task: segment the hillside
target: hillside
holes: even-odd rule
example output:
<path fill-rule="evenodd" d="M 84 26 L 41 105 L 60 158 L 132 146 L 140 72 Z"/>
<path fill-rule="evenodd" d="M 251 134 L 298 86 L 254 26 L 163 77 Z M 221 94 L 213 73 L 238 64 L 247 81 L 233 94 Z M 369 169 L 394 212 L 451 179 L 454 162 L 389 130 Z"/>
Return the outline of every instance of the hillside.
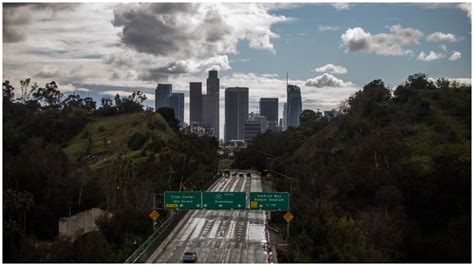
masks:
<path fill-rule="evenodd" d="M 139 112 L 141 113 L 124 114 L 112 116 L 95 118 L 84 127 L 67 145 L 63 150 L 67 156 L 70 163 L 74 164 L 83 159 L 88 158 L 92 165 L 98 166 L 111 157 L 117 156 L 134 157 L 139 156 L 139 151 L 135 151 L 127 147 L 128 140 L 136 133 L 140 133 L 147 137 L 148 144 L 153 137 L 166 141 L 175 134 L 160 114 L 156 113 Z"/>
<path fill-rule="evenodd" d="M 292 212 L 296 218 L 292 221 L 291 239 L 288 252 L 280 252 L 279 261 L 298 262 L 467 262 L 471 260 L 471 104 L 471 87 L 440 80 L 431 83 L 424 74 L 414 74 L 392 92 L 381 80 L 373 80 L 346 101 L 335 118 L 328 120 L 309 110 L 304 111 L 300 118 L 301 125 L 281 133 L 267 133 L 259 135 L 251 145 L 237 154 L 234 167 L 252 167 L 260 170 L 272 168 L 293 178 Z M 279 191 L 288 191 L 288 181 L 279 178 L 274 180 Z M 282 231 L 287 224 L 276 214 L 271 222 L 280 223 Z"/>
<path fill-rule="evenodd" d="M 153 195 L 168 190 L 197 189 L 208 183 L 211 175 L 217 168 L 217 155 L 218 143 L 215 138 L 184 134 L 177 131 L 179 122 L 175 119 L 172 109 L 163 108 L 157 113 L 143 110 L 141 93 L 137 92 L 114 102 L 105 99 L 99 108 L 91 98 L 82 99 L 79 95 L 69 95 L 64 99 L 54 82 L 48 84 L 48 92 L 55 97 L 46 103 L 38 93 L 26 102 L 15 100 L 14 89 L 7 81 L 4 85 L 3 109 L 4 151 L 4 171 L 3 175 L 4 197 L 4 238 L 9 244 L 5 250 L 5 262 L 123 262 L 153 231 L 152 224 L 148 215 L 153 201 Z M 71 242 L 58 239 L 58 219 L 92 208 L 101 208 L 113 214 L 113 220 L 103 217 L 98 224 L 100 231 L 84 235 Z M 168 215 L 166 211 L 162 211 L 159 222 Z"/>

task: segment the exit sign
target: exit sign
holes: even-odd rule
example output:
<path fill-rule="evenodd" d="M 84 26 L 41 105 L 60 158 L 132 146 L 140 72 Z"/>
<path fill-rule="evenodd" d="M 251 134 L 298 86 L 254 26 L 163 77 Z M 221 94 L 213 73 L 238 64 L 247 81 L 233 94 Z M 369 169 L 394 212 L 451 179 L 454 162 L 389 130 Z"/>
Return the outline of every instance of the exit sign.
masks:
<path fill-rule="evenodd" d="M 202 207 L 201 204 L 202 199 L 201 198 L 201 192 L 175 192 L 164 192 L 164 207 L 167 209 L 199 209 Z"/>
<path fill-rule="evenodd" d="M 289 205 L 289 192 L 250 192 L 250 209 L 275 210 L 279 211 L 284 210 L 289 210 L 290 206 Z"/>
<path fill-rule="evenodd" d="M 246 209 L 246 192 L 202 192 L 202 204 L 203 202 L 202 208 L 207 209 Z"/>

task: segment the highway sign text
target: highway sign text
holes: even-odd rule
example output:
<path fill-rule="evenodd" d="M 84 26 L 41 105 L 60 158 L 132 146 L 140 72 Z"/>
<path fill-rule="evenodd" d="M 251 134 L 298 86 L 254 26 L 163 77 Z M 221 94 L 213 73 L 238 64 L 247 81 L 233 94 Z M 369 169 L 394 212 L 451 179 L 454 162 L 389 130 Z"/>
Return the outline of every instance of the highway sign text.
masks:
<path fill-rule="evenodd" d="M 246 192 L 202 192 L 202 208 L 207 209 L 246 209 Z"/>
<path fill-rule="evenodd" d="M 164 192 L 164 207 L 167 209 L 202 209 L 201 203 L 202 201 L 201 196 L 201 192 L 191 192 L 185 191 L 187 192 Z"/>
<path fill-rule="evenodd" d="M 289 205 L 289 192 L 250 192 L 250 209 L 275 210 L 288 210 L 290 206 Z"/>

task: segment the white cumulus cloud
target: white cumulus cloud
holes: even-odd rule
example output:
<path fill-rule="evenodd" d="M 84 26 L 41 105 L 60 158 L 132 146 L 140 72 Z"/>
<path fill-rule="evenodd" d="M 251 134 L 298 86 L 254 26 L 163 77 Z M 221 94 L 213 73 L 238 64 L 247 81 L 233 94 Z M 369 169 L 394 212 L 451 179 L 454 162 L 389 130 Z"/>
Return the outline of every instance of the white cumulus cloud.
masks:
<path fill-rule="evenodd" d="M 350 82 L 346 82 L 342 80 L 337 78 L 330 74 L 324 73 L 324 74 L 311 79 L 308 79 L 305 83 L 306 86 L 313 87 L 321 88 L 326 87 L 347 87 L 352 86 L 354 85 Z"/>
<path fill-rule="evenodd" d="M 335 74 L 343 74 L 347 73 L 347 69 L 345 67 L 331 64 L 329 64 L 316 68 L 315 69 L 316 72 L 321 72 Z"/>
<path fill-rule="evenodd" d="M 471 7 L 471 3 L 461 3 L 457 5 L 457 9 L 458 8 L 468 13 L 467 14 L 467 15 L 470 19 L 471 17 L 472 11 Z"/>
<path fill-rule="evenodd" d="M 416 29 L 410 28 L 403 28 L 399 25 L 394 25 L 389 27 L 389 33 L 370 34 L 372 33 L 366 31 L 360 27 L 351 28 L 341 35 L 341 47 L 345 49 L 345 52 L 361 52 L 372 53 L 380 55 L 408 55 L 413 54 L 411 50 L 407 49 L 408 46 L 415 44 L 419 44 L 420 40 L 423 36 L 422 32 Z"/>
<path fill-rule="evenodd" d="M 431 51 L 428 53 L 422 52 L 418 55 L 417 60 L 423 61 L 427 61 L 427 62 L 440 59 L 444 57 L 445 57 L 445 55 L 441 53 L 437 53 L 433 51 Z"/>
<path fill-rule="evenodd" d="M 461 58 L 461 53 L 457 51 L 453 51 L 452 55 L 449 58 L 450 61 L 455 61 Z"/>
<path fill-rule="evenodd" d="M 436 42 L 443 41 L 454 42 L 464 39 L 455 35 L 450 33 L 437 32 L 434 32 L 426 37 L 427 40 L 431 42 Z"/>

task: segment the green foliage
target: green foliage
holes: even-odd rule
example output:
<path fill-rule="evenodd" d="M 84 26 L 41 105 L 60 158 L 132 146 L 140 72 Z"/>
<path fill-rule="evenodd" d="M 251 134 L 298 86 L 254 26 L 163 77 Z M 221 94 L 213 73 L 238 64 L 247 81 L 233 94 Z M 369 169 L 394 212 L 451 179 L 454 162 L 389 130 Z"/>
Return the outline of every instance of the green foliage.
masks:
<path fill-rule="evenodd" d="M 152 231 L 151 221 L 148 215 L 152 193 L 170 189 L 176 190 L 197 187 L 207 182 L 206 177 L 217 169 L 217 142 L 214 138 L 191 136 L 186 136 L 172 130 L 160 114 L 142 110 L 141 104 L 146 98 L 143 93 L 137 92 L 126 98 L 120 98 L 115 107 L 110 99 L 103 99 L 101 108 L 97 109 L 91 98 L 82 98 L 77 95 L 69 95 L 63 100 L 55 83 L 46 84 L 44 89 L 35 84 L 30 86 L 30 78 L 21 82 L 20 95 L 16 100 L 13 86 L 7 81 L 3 82 L 4 108 L 3 119 L 4 169 L 3 176 L 4 198 L 3 222 L 4 230 L 4 261 L 9 262 L 123 262 Z M 93 232 L 83 235 L 72 244 L 68 241 L 56 240 L 58 233 L 58 219 L 94 207 L 105 209 L 114 214 L 113 219 L 101 225 L 103 232 Z M 129 139 L 131 148 L 143 150 L 138 152 L 127 147 Z"/>
<path fill-rule="evenodd" d="M 33 98 L 39 102 L 41 102 L 47 104 L 47 107 L 56 107 L 60 105 L 60 102 L 63 95 L 59 90 L 57 84 L 53 81 L 51 82 L 46 84 L 44 88 L 40 87 L 33 90 Z"/>
<path fill-rule="evenodd" d="M 122 263 L 144 242 L 143 238 L 134 234 L 126 233 L 123 238 L 123 240 L 122 244 L 113 250 L 109 262 Z"/>
<path fill-rule="evenodd" d="M 330 218 L 324 229 L 326 235 L 327 247 L 328 249 L 321 258 L 322 261 L 331 262 L 365 262 L 369 261 L 373 255 L 373 249 L 367 242 L 367 238 L 356 222 L 352 218 L 345 216 L 338 218 Z"/>
<path fill-rule="evenodd" d="M 218 168 L 222 170 L 225 169 L 230 169 L 232 166 L 232 160 L 228 159 L 221 159 L 218 164 Z"/>
<path fill-rule="evenodd" d="M 159 107 L 157 111 L 165 120 L 168 124 L 170 128 L 171 128 L 176 132 L 180 131 L 179 130 L 179 125 L 180 121 L 175 118 L 175 114 L 174 109 L 166 107 Z"/>
<path fill-rule="evenodd" d="M 381 80 L 373 80 L 348 99 L 334 119 L 328 120 L 318 119 L 314 112 L 306 111 L 302 116 L 302 124 L 297 128 L 282 132 L 260 134 L 248 148 L 237 153 L 233 166 L 261 170 L 270 168 L 293 177 L 293 193 L 292 208 L 297 217 L 292 224 L 294 238 L 290 242 L 294 254 L 290 261 L 338 262 L 467 262 L 471 260 L 470 250 L 471 140 L 471 87 L 440 80 L 435 83 L 428 80 L 424 74 L 416 74 L 411 76 L 392 93 Z M 277 188 L 288 192 L 288 182 L 275 177 Z"/>
<path fill-rule="evenodd" d="M 148 112 L 140 112 L 142 113 L 124 114 L 120 114 L 104 117 L 95 117 L 93 121 L 88 124 L 82 131 L 69 141 L 64 151 L 68 157 L 70 162 L 76 162 L 80 159 L 88 155 L 100 157 L 109 154 L 126 154 L 131 151 L 128 148 L 128 142 L 132 135 L 138 132 L 143 132 L 152 131 L 151 138 L 160 140 L 165 139 L 174 134 L 160 115 L 151 112 L 151 118 Z M 163 125 L 163 127 L 158 127 L 150 128 L 149 120 L 153 120 L 153 123 Z M 132 125 L 137 122 L 139 124 Z"/>
<path fill-rule="evenodd" d="M 136 132 L 128 139 L 127 144 L 128 148 L 129 148 L 132 150 L 137 150 L 141 149 L 148 139 L 147 136 L 139 132 Z"/>
<path fill-rule="evenodd" d="M 3 100 L 4 104 L 6 103 L 10 103 L 13 101 L 14 95 L 14 88 L 10 83 L 8 80 L 3 83 Z"/>
<path fill-rule="evenodd" d="M 99 263 L 103 263 L 109 261 L 110 248 L 105 238 L 101 232 L 96 231 L 92 231 L 81 236 L 73 242 L 74 255 L 74 259 L 76 263 L 92 263 L 90 262 Z"/>

